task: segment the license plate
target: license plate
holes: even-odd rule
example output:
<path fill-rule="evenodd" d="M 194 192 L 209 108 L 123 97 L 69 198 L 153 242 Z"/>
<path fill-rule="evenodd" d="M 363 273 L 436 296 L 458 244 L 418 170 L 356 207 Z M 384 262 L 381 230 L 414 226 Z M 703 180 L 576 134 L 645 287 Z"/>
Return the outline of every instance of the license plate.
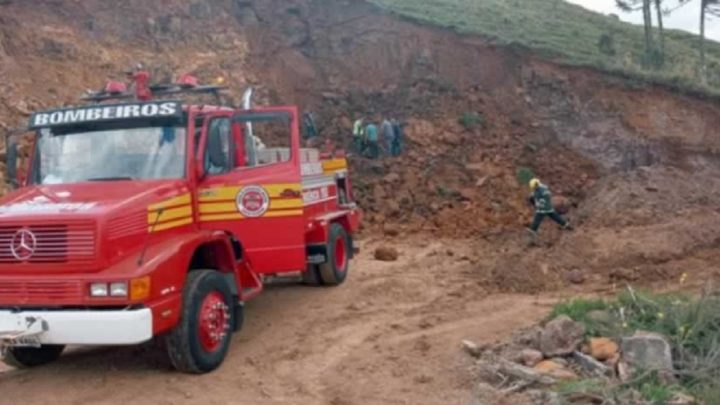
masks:
<path fill-rule="evenodd" d="M 47 322 L 38 317 L 23 316 L 20 314 L 10 314 L 0 321 L 0 345 L 5 346 L 30 347 L 39 347 L 41 344 L 41 335 L 48 330 Z"/>

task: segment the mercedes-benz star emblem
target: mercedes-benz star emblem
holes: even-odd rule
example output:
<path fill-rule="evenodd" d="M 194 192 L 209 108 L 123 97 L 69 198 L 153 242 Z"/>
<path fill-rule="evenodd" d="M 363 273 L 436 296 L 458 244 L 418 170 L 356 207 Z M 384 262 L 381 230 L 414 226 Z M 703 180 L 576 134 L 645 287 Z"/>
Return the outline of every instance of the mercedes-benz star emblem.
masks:
<path fill-rule="evenodd" d="M 23 261 L 27 260 L 32 257 L 36 250 L 37 246 L 37 240 L 34 234 L 29 229 L 20 229 L 14 235 L 10 246 L 11 252 L 16 259 Z"/>

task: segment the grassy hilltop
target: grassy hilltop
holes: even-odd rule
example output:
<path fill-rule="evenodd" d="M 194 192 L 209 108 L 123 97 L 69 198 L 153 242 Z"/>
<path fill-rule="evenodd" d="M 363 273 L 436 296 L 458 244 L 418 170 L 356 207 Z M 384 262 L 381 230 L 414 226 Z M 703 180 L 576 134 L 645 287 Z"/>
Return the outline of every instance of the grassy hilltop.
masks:
<path fill-rule="evenodd" d="M 666 30 L 666 52 L 665 63 L 659 67 L 644 63 L 644 36 L 642 27 L 620 21 L 617 17 L 593 12 L 561 0 L 369 0 L 381 7 L 413 20 L 452 29 L 460 33 L 481 35 L 499 44 L 527 47 L 540 55 L 566 64 L 593 67 L 601 70 L 624 74 L 636 78 L 665 84 L 684 90 L 692 90 L 720 94 L 720 43 L 707 41 L 708 85 L 701 86 L 699 76 L 699 37 L 682 31 Z"/>

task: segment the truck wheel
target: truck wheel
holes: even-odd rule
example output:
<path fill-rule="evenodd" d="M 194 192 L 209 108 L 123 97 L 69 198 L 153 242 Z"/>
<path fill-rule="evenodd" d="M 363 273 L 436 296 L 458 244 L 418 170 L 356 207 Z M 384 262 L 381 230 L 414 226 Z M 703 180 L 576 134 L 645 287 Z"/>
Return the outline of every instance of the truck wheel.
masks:
<path fill-rule="evenodd" d="M 59 358 L 65 347 L 64 345 L 44 345 L 38 348 L 28 347 L 12 347 L 8 348 L 3 359 L 4 363 L 15 368 L 27 368 L 39 366 L 53 362 Z"/>
<path fill-rule="evenodd" d="M 327 261 L 319 266 L 320 277 L 324 285 L 334 286 L 342 284 L 346 278 L 349 267 L 350 249 L 350 240 L 348 235 L 344 228 L 338 223 L 331 224 L 327 245 Z"/>
<path fill-rule="evenodd" d="M 242 307 L 236 304 L 231 290 L 226 279 L 219 272 L 211 270 L 197 270 L 189 273 L 183 292 L 182 310 L 179 323 L 166 337 L 166 344 L 169 357 L 174 367 L 182 372 L 198 374 L 209 372 L 220 366 L 227 354 L 232 336 L 232 326 L 236 325 L 236 316 L 241 313 Z"/>

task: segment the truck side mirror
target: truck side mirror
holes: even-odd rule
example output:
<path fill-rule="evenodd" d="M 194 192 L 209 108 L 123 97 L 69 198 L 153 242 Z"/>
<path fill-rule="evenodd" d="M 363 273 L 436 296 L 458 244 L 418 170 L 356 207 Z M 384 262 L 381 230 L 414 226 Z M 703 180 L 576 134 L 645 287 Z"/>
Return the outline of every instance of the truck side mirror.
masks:
<path fill-rule="evenodd" d="M 9 183 L 13 189 L 19 187 L 17 176 L 17 159 L 18 153 L 17 140 L 15 136 L 8 136 L 6 139 L 6 164 L 8 179 Z"/>

